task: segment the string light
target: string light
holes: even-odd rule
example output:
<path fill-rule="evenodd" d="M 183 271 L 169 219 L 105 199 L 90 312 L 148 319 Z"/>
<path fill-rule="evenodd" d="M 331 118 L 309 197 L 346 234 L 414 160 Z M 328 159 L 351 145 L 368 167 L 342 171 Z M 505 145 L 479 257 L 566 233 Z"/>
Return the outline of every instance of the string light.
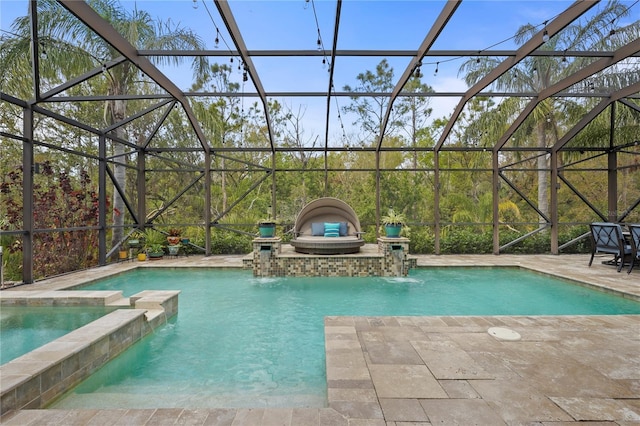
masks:
<path fill-rule="evenodd" d="M 197 0 L 193 0 L 192 5 L 193 9 L 198 9 L 198 5 Z"/>
<path fill-rule="evenodd" d="M 215 46 L 216 50 L 219 46 L 219 30 L 220 29 L 216 28 Z"/>
<path fill-rule="evenodd" d="M 437 61 L 436 66 L 434 73 L 434 76 L 437 76 L 439 68 L 439 61 L 438 63 Z"/>
<path fill-rule="evenodd" d="M 40 49 L 40 51 L 44 59 L 45 57 L 45 60 L 48 56 L 47 52 L 45 48 L 44 42 L 40 41 L 39 43 Z"/>
<path fill-rule="evenodd" d="M 415 70 L 414 77 L 416 78 L 420 78 L 422 76 L 421 73 L 421 67 L 422 63 L 420 62 L 418 62 L 416 67 Z"/>

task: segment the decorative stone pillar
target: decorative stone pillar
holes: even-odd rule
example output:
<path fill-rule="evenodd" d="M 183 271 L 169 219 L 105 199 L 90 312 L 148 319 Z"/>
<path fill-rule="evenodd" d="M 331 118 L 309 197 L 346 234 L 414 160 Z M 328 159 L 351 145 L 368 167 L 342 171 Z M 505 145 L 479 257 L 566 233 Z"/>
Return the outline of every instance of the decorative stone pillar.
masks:
<path fill-rule="evenodd" d="M 407 276 L 411 265 L 407 258 L 410 240 L 403 237 L 396 238 L 380 237 L 378 240 L 378 250 L 383 255 L 382 276 Z"/>
<path fill-rule="evenodd" d="M 281 252 L 281 237 L 264 238 L 260 237 L 253 240 L 253 275 L 256 276 L 263 277 L 278 276 L 279 267 L 277 257 Z"/>

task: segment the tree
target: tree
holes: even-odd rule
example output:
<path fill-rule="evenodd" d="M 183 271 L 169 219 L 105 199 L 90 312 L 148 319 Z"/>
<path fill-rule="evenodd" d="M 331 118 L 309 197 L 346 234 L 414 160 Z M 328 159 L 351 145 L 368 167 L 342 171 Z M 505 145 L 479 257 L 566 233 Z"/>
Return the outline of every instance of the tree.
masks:
<path fill-rule="evenodd" d="M 240 145 L 236 139 L 242 128 L 242 119 L 240 103 L 240 97 L 216 97 L 211 101 L 204 101 L 194 100 L 193 105 L 195 113 L 198 117 L 204 131 L 212 142 L 214 150 L 219 147 Z M 240 89 L 240 84 L 231 81 L 232 66 L 221 64 L 211 64 L 210 73 L 197 81 L 192 87 L 192 91 L 204 90 L 215 92 L 227 92 L 238 93 Z M 224 155 L 219 157 L 221 172 L 221 189 L 222 197 L 221 211 L 226 211 L 228 202 L 227 183 L 226 160 Z"/>
<path fill-rule="evenodd" d="M 380 136 L 380 131 L 386 109 L 389 103 L 390 98 L 387 96 L 361 96 L 356 94 L 361 93 L 391 93 L 394 87 L 394 72 L 392 68 L 384 58 L 376 67 L 375 73 L 368 70 L 362 73 L 358 74 L 356 78 L 359 82 L 358 86 L 354 88 L 346 84 L 343 88 L 346 92 L 355 93 L 351 98 L 351 104 L 343 107 L 343 112 L 356 114 L 357 118 L 352 124 L 361 128 L 364 133 L 363 141 Z M 401 124 L 398 117 L 398 112 L 393 110 L 386 129 L 386 134 L 392 134 Z"/>
<path fill-rule="evenodd" d="M 538 182 L 538 210 L 549 218 L 549 192 L 547 175 L 549 167 L 549 159 L 543 153 L 547 148 L 555 143 L 560 130 L 572 118 L 568 111 L 579 109 L 575 103 L 567 99 L 546 98 L 535 110 L 532 117 L 532 124 L 535 130 L 535 145 L 541 151 L 537 158 Z M 495 82 L 495 89 L 499 91 L 530 92 L 539 93 L 563 78 L 572 74 L 585 65 L 581 59 L 573 61 L 565 57 L 529 56 L 518 66 L 513 68 Z M 628 14 L 628 9 L 617 1 L 611 1 L 600 11 L 587 21 L 574 23 L 545 43 L 540 50 L 559 51 L 577 50 L 588 51 L 602 51 L 603 40 L 607 39 L 611 22 Z M 465 61 L 458 72 L 464 75 L 468 86 L 475 84 L 502 61 L 498 58 L 486 58 L 479 60 L 475 58 Z M 529 24 L 521 27 L 517 32 L 514 39 L 517 44 L 523 44 L 539 31 L 536 26 Z M 541 226 L 547 223 L 540 217 Z M 620 32 L 632 31 L 631 27 Z M 526 142 L 524 138 L 515 142 Z M 521 102 L 528 102 L 525 98 Z"/>
<path fill-rule="evenodd" d="M 47 85 L 55 85 L 96 67 L 104 67 L 107 62 L 121 55 L 113 47 L 55 1 L 51 0 L 38 0 L 38 27 L 41 49 L 47 51 L 47 61 L 43 61 L 42 77 L 47 79 Z M 133 45 L 138 49 L 203 49 L 204 44 L 194 32 L 169 22 L 155 21 L 148 12 L 136 9 L 129 13 L 117 0 L 88 0 L 89 5 Z M 7 66 L 10 73 L 17 69 L 29 69 L 30 16 L 16 18 L 11 28 L 15 36 L 3 43 L 2 67 Z M 107 70 L 103 74 L 107 95 L 114 96 L 135 93 L 140 77 L 139 69 L 129 62 L 125 62 L 120 65 Z M 118 244 L 124 236 L 124 202 L 119 192 L 113 190 L 113 218 L 112 246 Z M 107 127 L 121 122 L 127 117 L 127 100 L 115 98 L 106 102 L 104 119 Z M 125 148 L 122 143 L 113 142 L 114 180 L 124 192 L 126 188 Z M 178 56 L 164 56 L 151 59 L 159 63 L 180 64 L 185 58 Z M 203 75 L 206 71 L 206 58 L 196 58 L 193 67 L 195 75 Z M 127 140 L 124 127 L 117 127 L 114 132 L 115 138 Z M 13 59 L 20 62 L 12 64 Z"/>
<path fill-rule="evenodd" d="M 412 148 L 417 148 L 419 139 L 428 140 L 427 121 L 431 115 L 432 110 L 429 106 L 431 98 L 422 96 L 408 96 L 397 99 L 394 105 L 394 109 L 397 109 L 399 115 L 406 118 L 405 124 L 400 126 L 401 130 L 405 132 Z M 422 83 L 419 76 L 413 75 L 407 82 L 402 91 L 415 94 L 433 92 L 433 90 L 429 85 Z M 413 151 L 412 164 L 414 170 L 418 165 L 418 158 L 417 151 Z"/>

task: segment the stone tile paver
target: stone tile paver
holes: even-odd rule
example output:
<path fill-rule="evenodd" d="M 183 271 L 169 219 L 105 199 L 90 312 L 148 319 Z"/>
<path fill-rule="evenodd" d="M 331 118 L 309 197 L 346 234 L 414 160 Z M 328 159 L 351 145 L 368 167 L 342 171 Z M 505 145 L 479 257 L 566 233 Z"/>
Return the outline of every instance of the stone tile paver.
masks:
<path fill-rule="evenodd" d="M 386 365 L 374 364 L 369 366 L 374 385 L 379 398 L 448 398 L 446 393 L 425 365 Z"/>
<path fill-rule="evenodd" d="M 420 341 L 411 343 L 416 350 L 421 358 L 435 377 L 440 380 L 451 379 L 494 379 L 493 375 L 485 371 L 467 352 L 463 350 L 453 341 Z"/>
<path fill-rule="evenodd" d="M 418 399 L 381 398 L 380 402 L 384 415 L 385 420 L 390 421 L 410 421 L 412 422 L 421 421 L 425 422 L 429 420 L 425 412 Z"/>
<path fill-rule="evenodd" d="M 420 401 L 429 419 L 432 424 L 452 426 L 456 425 L 465 426 L 473 425 L 480 426 L 501 426 L 506 424 L 502 418 L 488 405 L 486 401 L 479 399 L 455 399 L 439 400 L 428 399 Z"/>
<path fill-rule="evenodd" d="M 581 421 L 606 420 L 636 422 L 640 425 L 640 410 L 627 404 L 625 400 L 617 400 L 605 398 L 567 398 L 554 397 L 550 398 L 561 408 L 572 415 L 576 420 Z"/>

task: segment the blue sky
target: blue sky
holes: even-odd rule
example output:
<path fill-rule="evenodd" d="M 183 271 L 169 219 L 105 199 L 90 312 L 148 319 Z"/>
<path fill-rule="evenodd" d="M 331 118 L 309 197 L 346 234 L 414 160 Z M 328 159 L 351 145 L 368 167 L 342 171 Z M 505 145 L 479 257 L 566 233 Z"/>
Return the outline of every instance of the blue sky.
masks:
<path fill-rule="evenodd" d="M 230 0 L 230 6 L 249 50 L 276 49 L 315 49 L 319 27 L 325 49 L 331 49 L 336 8 L 335 1 L 315 0 L 246 1 Z M 444 5 L 445 1 L 387 1 L 343 0 L 338 49 L 417 49 Z M 462 49 L 475 50 L 516 48 L 511 38 L 520 26 L 527 23 L 541 25 L 566 9 L 574 1 L 492 1 L 464 0 L 445 29 L 438 39 L 432 49 Z M 209 49 L 215 49 L 216 25 L 220 30 L 219 50 L 226 50 L 225 42 L 232 47 L 231 40 L 212 0 L 198 0 L 196 9 L 193 0 L 124 0 L 120 3 L 131 10 L 135 7 L 149 11 L 152 16 L 190 27 L 205 40 Z M 322 66 L 321 57 L 305 58 L 253 58 L 262 83 L 266 91 L 326 91 L 328 87 L 328 71 Z M 422 70 L 424 76 L 423 81 L 438 91 L 464 91 L 467 87 L 458 77 L 458 68 L 466 58 L 425 58 Z M 340 91 L 345 84 L 355 86 L 357 73 L 374 69 L 382 57 L 352 58 L 340 57 L 336 60 L 334 81 L 336 90 Z M 278 99 L 297 110 L 298 103 L 308 107 L 305 117 L 314 131 L 323 134 L 326 103 L 324 98 Z M 3 0 L 0 4 L 0 21 L 2 30 L 8 30 L 13 19 L 27 11 L 27 0 Z M 458 102 L 458 98 L 435 98 L 432 102 L 435 117 L 449 116 Z M 160 68 L 177 81 L 182 90 L 187 90 L 191 82 L 190 70 Z M 388 58 L 398 78 L 409 62 L 409 58 Z M 633 1 L 624 1 L 624 5 L 631 6 L 632 15 L 626 19 L 627 23 L 640 19 L 640 6 Z M 348 102 L 346 98 L 338 98 L 340 108 Z M 247 83 L 245 90 L 250 93 L 254 88 Z M 332 110 L 331 121 L 336 119 L 338 113 Z M 241 72 L 236 72 L 235 79 L 241 80 Z M 345 127 L 350 121 L 347 117 L 343 117 Z M 228 57 L 218 61 L 228 64 Z M 435 76 L 436 62 L 440 62 Z M 604 6 L 604 2 L 592 10 Z"/>

